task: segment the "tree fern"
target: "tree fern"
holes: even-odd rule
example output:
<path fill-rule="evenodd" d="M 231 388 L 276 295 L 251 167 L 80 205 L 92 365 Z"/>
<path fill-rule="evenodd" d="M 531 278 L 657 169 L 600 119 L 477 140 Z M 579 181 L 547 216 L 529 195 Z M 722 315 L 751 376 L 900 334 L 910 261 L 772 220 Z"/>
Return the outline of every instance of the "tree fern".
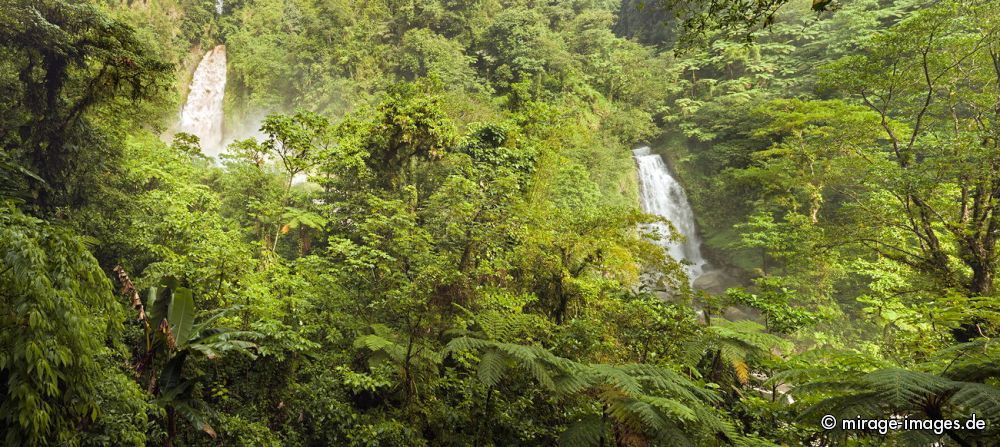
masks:
<path fill-rule="evenodd" d="M 974 413 L 977 418 L 989 421 L 1000 421 L 1000 389 L 990 384 L 953 379 L 957 376 L 980 378 L 980 374 L 956 373 L 954 369 L 941 370 L 941 357 L 955 356 L 968 349 L 982 349 L 983 345 L 974 346 L 968 344 L 961 348 L 951 348 L 931 360 L 912 369 L 889 367 L 875 368 L 867 372 L 838 367 L 834 364 L 824 367 L 793 370 L 779 374 L 773 380 L 788 381 L 796 385 L 793 392 L 805 398 L 813 397 L 813 403 L 800 415 L 803 421 L 814 424 L 822 415 L 831 414 L 840 419 L 860 417 L 882 419 L 893 417 L 910 417 L 920 419 L 966 419 Z M 974 441 L 990 439 L 998 434 L 995 427 L 982 431 L 945 431 L 945 435 L 961 445 L 971 445 Z M 893 434 L 905 445 L 922 445 L 940 441 L 941 435 L 926 431 L 912 431 Z M 985 358 L 969 355 L 970 362 L 962 368 L 967 368 Z M 844 438 L 850 434 L 832 430 L 827 435 Z M 955 361 L 944 363 L 954 367 Z M 994 374 L 987 379 L 996 379 Z"/>
<path fill-rule="evenodd" d="M 984 384 L 963 382 L 951 397 L 949 402 L 962 410 L 960 413 L 975 413 L 979 418 L 993 422 L 1000 421 L 1000 388 L 993 386 Z"/>
<path fill-rule="evenodd" d="M 387 327 L 380 325 L 373 325 L 371 330 L 375 333 L 362 335 L 355 339 L 354 344 L 355 349 L 368 351 L 372 362 L 387 362 L 396 368 L 402 381 L 403 389 L 407 398 L 419 393 L 419 384 L 426 382 L 434 373 L 442 358 L 440 354 L 425 343 L 419 342 L 413 337 L 401 342 L 397 341 L 396 337 Z"/>
<path fill-rule="evenodd" d="M 574 446 L 586 447 L 599 446 L 604 436 L 609 432 L 611 428 L 606 420 L 599 415 L 594 414 L 585 416 L 570 424 L 564 432 L 560 435 L 559 442 L 561 446 Z"/>
<path fill-rule="evenodd" d="M 907 370 L 900 368 L 889 368 L 872 372 L 862 377 L 861 382 L 874 391 L 873 398 L 877 399 L 884 404 L 898 408 L 916 407 L 923 403 L 927 397 L 939 395 L 956 388 L 957 383 L 942 377 L 927 373 Z"/>
<path fill-rule="evenodd" d="M 376 355 L 383 355 L 396 362 L 401 362 L 405 357 L 405 347 L 380 335 L 372 334 L 359 336 L 355 341 L 353 346 L 357 349 L 365 349 Z"/>
<path fill-rule="evenodd" d="M 591 364 L 588 372 L 593 376 L 594 380 L 600 383 L 612 386 L 617 389 L 629 395 L 638 395 L 642 393 L 643 389 L 638 380 L 626 371 L 610 365 L 600 364 Z"/>
<path fill-rule="evenodd" d="M 720 381 L 727 372 L 737 384 L 745 386 L 749 384 L 753 366 L 775 357 L 774 352 L 788 350 L 790 346 L 789 342 L 777 336 L 766 333 L 764 327 L 752 321 L 729 322 L 724 320 L 705 328 L 705 335 L 687 342 L 682 363 L 689 365 L 697 365 L 705 359 L 709 360 L 706 366 L 711 380 Z"/>
<path fill-rule="evenodd" d="M 486 385 L 494 387 L 508 377 L 512 370 L 522 371 L 531 376 L 538 385 L 562 398 L 596 398 L 604 413 L 585 415 L 572 422 L 560 438 L 561 445 L 585 446 L 599 445 L 602 439 L 610 439 L 616 432 L 618 436 L 639 436 L 658 445 L 678 445 L 691 444 L 693 439 L 736 438 L 735 429 L 711 405 L 720 399 L 713 393 L 703 389 L 686 377 L 668 369 L 649 365 L 629 365 L 585 364 L 557 356 L 540 346 L 527 346 L 461 336 L 452 340 L 445 349 L 446 354 L 471 351 L 479 355 L 478 377 Z"/>
<path fill-rule="evenodd" d="M 977 382 L 992 378 L 1000 377 L 1000 342 L 986 338 L 981 338 L 970 342 L 958 344 L 938 352 L 931 359 L 926 366 L 931 369 L 939 369 L 944 376 L 957 380 Z"/>
<path fill-rule="evenodd" d="M 692 382 L 682 375 L 670 369 L 644 364 L 630 364 L 619 367 L 640 380 L 648 388 L 687 400 L 703 402 L 709 404 L 716 404 L 722 400 L 715 393 L 696 386 L 691 386 Z"/>
<path fill-rule="evenodd" d="M 694 410 L 677 400 L 672 398 L 653 396 L 642 396 L 639 400 L 659 410 L 667 413 L 680 420 L 688 422 L 692 422 L 696 420 L 697 416 Z"/>

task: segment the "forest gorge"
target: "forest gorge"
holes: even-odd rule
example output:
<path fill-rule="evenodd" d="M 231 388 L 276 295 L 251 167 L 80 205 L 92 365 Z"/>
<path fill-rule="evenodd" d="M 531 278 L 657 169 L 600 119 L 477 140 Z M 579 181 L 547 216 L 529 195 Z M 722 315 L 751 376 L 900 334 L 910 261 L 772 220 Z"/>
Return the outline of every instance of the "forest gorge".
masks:
<path fill-rule="evenodd" d="M 997 283 L 1000 206 L 1000 9 L 988 0 L 369 0 L 0 0 L 0 441 L 9 446 L 809 446 L 997 446 L 1000 438 L 1000 293 Z M 984 420 L 984 429 L 847 430 L 820 426 L 823 415 L 844 419 Z"/>

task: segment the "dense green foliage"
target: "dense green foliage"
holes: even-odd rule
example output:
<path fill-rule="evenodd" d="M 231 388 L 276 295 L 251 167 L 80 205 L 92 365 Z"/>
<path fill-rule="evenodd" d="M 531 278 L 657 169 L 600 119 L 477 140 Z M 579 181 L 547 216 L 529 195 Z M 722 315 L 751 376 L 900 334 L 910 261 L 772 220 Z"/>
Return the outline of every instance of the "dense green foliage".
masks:
<path fill-rule="evenodd" d="M 0 0 L 0 434 L 5 445 L 293 445 L 410 446 L 564 445 L 569 446 L 994 445 L 1000 436 L 1000 292 L 996 288 L 1000 234 L 1000 14 L 990 2 L 901 0 L 656 2 L 485 0 L 230 0 L 217 16 L 214 1 Z M 694 282 L 643 228 L 659 219 L 639 209 L 632 146 L 651 141 L 687 186 L 711 262 L 736 288 Z M 207 157 L 195 135 L 175 131 L 176 112 L 203 51 L 221 42 L 227 47 L 226 153 Z M 847 431 L 819 426 L 825 413 L 842 418 L 982 419 L 991 423 L 986 430 Z"/>

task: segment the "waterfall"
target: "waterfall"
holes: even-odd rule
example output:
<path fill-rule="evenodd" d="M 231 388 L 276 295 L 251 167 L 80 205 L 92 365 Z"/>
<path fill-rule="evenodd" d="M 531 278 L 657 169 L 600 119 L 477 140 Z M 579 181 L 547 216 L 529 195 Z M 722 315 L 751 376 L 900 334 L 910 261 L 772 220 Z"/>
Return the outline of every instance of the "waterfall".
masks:
<path fill-rule="evenodd" d="M 223 0 L 216 0 L 216 1 L 215 5 L 217 14 L 220 15 L 223 13 Z"/>
<path fill-rule="evenodd" d="M 217 155 L 222 149 L 223 102 L 226 80 L 226 50 L 224 45 L 218 45 L 205 55 L 197 67 L 192 79 L 187 100 L 182 110 L 179 125 L 180 131 L 194 134 L 200 138 L 202 148 L 205 154 L 211 156 Z"/>
<path fill-rule="evenodd" d="M 682 186 L 673 176 L 660 155 L 651 153 L 650 147 L 642 147 L 633 151 L 639 173 L 641 203 L 644 211 L 664 218 L 672 223 L 685 238 L 681 243 L 664 239 L 659 242 L 672 257 L 680 261 L 687 261 L 687 272 L 692 282 L 704 273 L 706 264 L 700 249 L 701 243 L 696 231 L 693 211 Z M 665 224 L 657 223 L 652 226 L 665 236 L 670 236 Z"/>

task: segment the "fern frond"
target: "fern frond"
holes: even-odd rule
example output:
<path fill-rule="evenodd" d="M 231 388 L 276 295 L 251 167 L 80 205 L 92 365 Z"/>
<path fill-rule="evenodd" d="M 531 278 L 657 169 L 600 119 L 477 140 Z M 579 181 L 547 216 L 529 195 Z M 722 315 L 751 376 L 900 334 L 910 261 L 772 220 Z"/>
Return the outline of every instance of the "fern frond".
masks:
<path fill-rule="evenodd" d="M 948 379 L 928 373 L 907 370 L 899 368 L 888 368 L 869 373 L 863 379 L 883 402 L 897 408 L 906 408 L 912 406 L 918 406 L 930 396 L 955 388 L 957 383 Z"/>
<path fill-rule="evenodd" d="M 589 366 L 592 373 L 596 376 L 598 381 L 615 387 L 627 394 L 634 396 L 642 393 L 642 387 L 636 379 L 625 371 L 619 368 L 608 365 L 600 364 L 590 364 Z"/>
<path fill-rule="evenodd" d="M 553 378 L 556 390 L 561 393 L 572 394 L 581 392 L 592 386 L 594 381 L 592 376 L 583 365 L 575 364 L 569 364 L 562 367 L 557 375 Z"/>
<path fill-rule="evenodd" d="M 750 374 L 749 366 L 744 360 L 739 360 L 732 363 L 732 366 L 738 381 L 740 384 L 745 386 L 749 384 Z"/>
<path fill-rule="evenodd" d="M 683 347 L 683 351 L 680 359 L 681 363 L 688 365 L 697 365 L 707 351 L 714 346 L 714 340 L 709 337 L 698 337 L 686 342 Z"/>
<path fill-rule="evenodd" d="M 938 366 L 942 371 L 942 375 L 952 379 L 970 382 L 982 382 L 990 378 L 1000 377 L 1000 343 L 991 339 L 978 339 L 973 341 L 956 345 L 938 352 L 927 366 Z"/>
<path fill-rule="evenodd" d="M 685 421 L 692 421 L 696 419 L 695 411 L 686 405 L 674 399 L 664 397 L 648 396 L 641 396 L 640 400 L 651 405 L 657 409 L 673 416 L 674 418 Z"/>
<path fill-rule="evenodd" d="M 764 384 L 770 386 L 770 385 L 786 383 L 793 384 L 800 384 L 815 383 L 818 378 L 837 377 L 839 372 L 826 367 L 811 367 L 809 368 L 796 368 L 784 370 L 773 374 Z"/>
<path fill-rule="evenodd" d="M 855 376 L 847 375 L 838 378 L 836 375 L 829 375 L 830 379 L 826 380 L 816 380 L 800 383 L 793 390 L 794 394 L 804 395 L 812 393 L 842 393 L 863 392 L 869 390 L 868 386 L 864 383 L 860 376 Z"/>
<path fill-rule="evenodd" d="M 791 357 L 787 361 L 790 365 L 802 367 L 833 368 L 845 371 L 856 371 L 865 372 L 893 366 L 890 362 L 866 354 L 859 351 L 824 347 L 808 350 Z"/>
<path fill-rule="evenodd" d="M 975 413 L 978 418 L 990 421 L 996 421 L 1000 420 L 1000 388 L 986 384 L 974 383 L 963 383 L 955 394 L 951 397 L 950 402 L 965 410 L 965 414 Z"/>
<path fill-rule="evenodd" d="M 481 349 L 490 345 L 491 342 L 486 340 L 465 336 L 460 336 L 449 341 L 443 352 L 447 354 L 454 352 L 467 351 L 471 351 Z"/>
<path fill-rule="evenodd" d="M 734 440 L 734 445 L 738 447 L 780 447 L 779 445 L 772 442 L 768 440 L 755 436 L 740 436 Z"/>
<path fill-rule="evenodd" d="M 494 349 L 486 349 L 480 358 L 480 363 L 478 369 L 478 376 L 481 381 L 488 386 L 494 387 L 498 384 L 506 370 L 506 364 L 503 357 Z"/>
<path fill-rule="evenodd" d="M 718 412 L 716 412 L 714 408 L 705 406 L 697 406 L 692 408 L 695 412 L 695 418 L 699 423 L 711 432 L 717 435 L 722 435 L 730 439 L 735 439 L 738 435 L 737 431 L 733 424 L 729 421 L 720 417 Z"/>
<path fill-rule="evenodd" d="M 655 434 L 654 440 L 656 445 L 660 446 L 681 447 L 693 447 L 695 444 L 685 433 L 681 428 L 673 424 L 668 421 L 665 429 Z"/>
<path fill-rule="evenodd" d="M 547 351 L 541 353 L 532 346 L 527 346 L 509 343 L 492 343 L 491 345 L 495 347 L 511 358 L 526 366 L 533 363 L 542 358 L 547 358 Z"/>
<path fill-rule="evenodd" d="M 747 350 L 739 346 L 726 343 L 720 346 L 718 350 L 719 355 L 724 363 L 733 366 L 739 363 L 745 364 L 749 356 Z"/>
<path fill-rule="evenodd" d="M 525 364 L 527 370 L 531 373 L 535 380 L 539 382 L 544 387 L 553 391 L 558 391 L 554 380 L 547 370 L 546 365 L 541 362 L 531 361 Z"/>
<path fill-rule="evenodd" d="M 359 336 L 354 343 L 355 349 L 366 349 L 376 354 L 383 354 L 387 356 L 391 359 L 396 362 L 402 361 L 405 356 L 405 349 L 397 343 L 382 336 L 374 334 Z"/>
<path fill-rule="evenodd" d="M 608 412 L 613 418 L 626 425 L 656 433 L 667 429 L 667 420 L 658 412 L 656 407 L 646 402 L 632 398 L 617 401 L 608 406 Z"/>
<path fill-rule="evenodd" d="M 595 447 L 600 445 L 602 439 L 608 431 L 608 426 L 600 415 L 588 415 L 570 424 L 566 431 L 563 432 L 559 438 L 559 445 L 567 447 Z"/>
<path fill-rule="evenodd" d="M 355 341 L 353 346 L 357 349 L 367 349 L 374 352 L 380 351 L 386 348 L 396 345 L 396 343 L 381 336 L 372 334 L 359 336 Z"/>
<path fill-rule="evenodd" d="M 813 423 L 824 415 L 829 414 L 836 415 L 838 419 L 858 417 L 871 418 L 877 418 L 882 415 L 888 414 L 878 394 L 874 392 L 864 392 L 826 398 L 803 411 L 799 418 L 802 421 Z"/>
<path fill-rule="evenodd" d="M 787 350 L 792 346 L 790 342 L 782 338 L 772 334 L 766 333 L 766 328 L 759 324 L 750 320 L 745 320 L 734 322 L 729 322 L 724 320 L 708 328 L 720 338 L 729 342 L 729 343 L 742 345 L 749 350 L 754 350 L 768 353 L 773 349 Z"/>
<path fill-rule="evenodd" d="M 659 391 L 688 401 L 699 401 L 711 404 L 718 402 L 719 398 L 716 394 L 698 387 L 686 377 L 672 370 L 651 365 L 637 364 L 620 366 L 620 368 L 647 385 L 650 391 Z"/>

